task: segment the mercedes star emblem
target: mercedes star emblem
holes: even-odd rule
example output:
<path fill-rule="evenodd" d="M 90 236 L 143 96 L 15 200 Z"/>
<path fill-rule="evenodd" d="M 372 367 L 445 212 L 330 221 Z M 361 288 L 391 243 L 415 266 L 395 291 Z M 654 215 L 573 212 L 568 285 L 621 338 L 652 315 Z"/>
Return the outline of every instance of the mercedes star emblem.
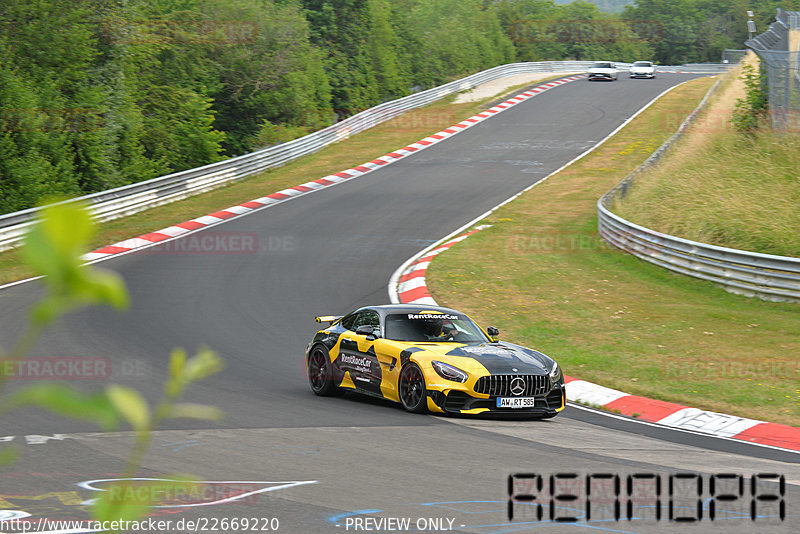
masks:
<path fill-rule="evenodd" d="M 525 390 L 525 382 L 521 377 L 516 377 L 511 380 L 510 386 L 510 391 L 513 395 L 518 396 L 523 394 Z"/>

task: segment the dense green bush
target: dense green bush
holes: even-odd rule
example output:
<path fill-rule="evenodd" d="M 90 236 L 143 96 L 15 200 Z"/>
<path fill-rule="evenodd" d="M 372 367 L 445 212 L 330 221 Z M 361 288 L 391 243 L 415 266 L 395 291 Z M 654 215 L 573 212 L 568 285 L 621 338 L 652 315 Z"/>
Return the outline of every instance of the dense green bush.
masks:
<path fill-rule="evenodd" d="M 750 134 L 763 125 L 767 115 L 768 105 L 767 77 L 762 66 L 756 67 L 745 65 L 742 69 L 741 77 L 745 88 L 745 98 L 737 99 L 732 117 L 732 121 L 736 129 L 741 133 Z"/>

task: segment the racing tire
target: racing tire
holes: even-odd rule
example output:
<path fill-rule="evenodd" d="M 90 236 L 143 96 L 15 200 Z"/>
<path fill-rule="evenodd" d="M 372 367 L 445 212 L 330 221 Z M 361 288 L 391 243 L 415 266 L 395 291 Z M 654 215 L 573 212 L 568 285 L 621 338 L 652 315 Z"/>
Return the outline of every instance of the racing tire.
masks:
<path fill-rule="evenodd" d="M 419 367 L 414 363 L 408 363 L 401 371 L 398 381 L 398 391 L 401 402 L 405 410 L 411 413 L 427 413 L 427 391 L 425 383 L 424 375 Z"/>
<path fill-rule="evenodd" d="M 308 375 L 310 387 L 315 394 L 319 396 L 333 396 L 341 394 L 341 390 L 335 385 L 333 378 L 333 368 L 328 351 L 323 347 L 319 345 L 312 348 L 308 358 Z"/>

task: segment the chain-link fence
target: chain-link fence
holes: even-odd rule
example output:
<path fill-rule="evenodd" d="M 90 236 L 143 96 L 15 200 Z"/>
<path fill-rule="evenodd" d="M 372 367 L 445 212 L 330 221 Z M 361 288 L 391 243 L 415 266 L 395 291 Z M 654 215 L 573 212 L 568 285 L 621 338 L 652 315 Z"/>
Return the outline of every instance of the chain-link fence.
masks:
<path fill-rule="evenodd" d="M 722 64 L 734 64 L 739 62 L 747 53 L 747 49 L 725 49 L 722 53 Z"/>
<path fill-rule="evenodd" d="M 762 34 L 744 43 L 757 53 L 766 69 L 767 75 L 769 106 L 773 127 L 777 129 L 800 129 L 800 12 L 785 11 L 779 8 L 777 12 L 776 21 Z"/>

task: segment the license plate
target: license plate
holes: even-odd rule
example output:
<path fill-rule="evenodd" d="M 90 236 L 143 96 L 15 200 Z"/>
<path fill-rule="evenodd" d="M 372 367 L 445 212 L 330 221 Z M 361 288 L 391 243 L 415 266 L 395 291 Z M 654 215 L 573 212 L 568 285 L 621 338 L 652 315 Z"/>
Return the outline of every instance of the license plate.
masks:
<path fill-rule="evenodd" d="M 521 397 L 509 398 L 501 397 L 496 399 L 498 408 L 510 408 L 514 409 L 523 408 L 531 408 L 535 406 L 535 397 Z"/>

